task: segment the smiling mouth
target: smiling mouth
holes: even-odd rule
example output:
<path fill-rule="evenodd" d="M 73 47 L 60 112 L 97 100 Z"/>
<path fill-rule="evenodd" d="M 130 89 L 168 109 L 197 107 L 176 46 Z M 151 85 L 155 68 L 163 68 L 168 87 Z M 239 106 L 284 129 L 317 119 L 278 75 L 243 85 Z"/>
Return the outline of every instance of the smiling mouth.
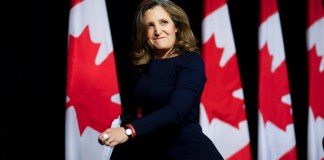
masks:
<path fill-rule="evenodd" d="M 166 37 L 158 37 L 160 38 L 155 38 L 155 40 L 159 40 L 164 38 Z"/>

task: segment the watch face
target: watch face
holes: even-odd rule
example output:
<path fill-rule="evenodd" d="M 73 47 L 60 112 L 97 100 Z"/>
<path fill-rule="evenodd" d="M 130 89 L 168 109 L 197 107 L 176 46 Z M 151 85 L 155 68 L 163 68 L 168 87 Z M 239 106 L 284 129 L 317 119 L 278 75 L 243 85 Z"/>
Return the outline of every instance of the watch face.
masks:
<path fill-rule="evenodd" d="M 130 129 L 126 129 L 125 131 L 127 135 L 131 135 L 132 134 L 132 130 Z"/>

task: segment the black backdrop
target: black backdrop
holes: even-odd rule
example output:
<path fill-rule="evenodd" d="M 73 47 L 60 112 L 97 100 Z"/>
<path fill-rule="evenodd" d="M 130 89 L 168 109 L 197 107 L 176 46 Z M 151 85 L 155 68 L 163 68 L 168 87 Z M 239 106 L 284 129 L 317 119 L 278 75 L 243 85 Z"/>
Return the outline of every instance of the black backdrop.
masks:
<path fill-rule="evenodd" d="M 48 1 L 44 0 L 18 1 L 6 1 L 1 4 L 0 15 L 1 15 L 0 36 L 1 40 L 0 47 L 0 130 L 1 150 L 0 159 L 16 159 L 20 158 L 33 159 L 64 159 L 65 88 L 67 51 L 69 1 Z M 278 0 L 282 28 L 286 53 L 294 116 L 298 155 L 299 159 L 306 159 L 307 149 L 307 118 L 308 106 L 306 34 L 306 0 L 295 1 L 291 0 Z M 257 158 L 257 74 L 258 66 L 257 62 L 258 54 L 257 40 L 259 11 L 259 0 L 246 1 L 236 0 L 228 0 L 228 4 L 237 51 L 238 61 L 242 80 L 251 139 L 253 158 Z M 131 82 L 130 71 L 130 59 L 127 55 L 131 48 L 130 38 L 132 21 L 135 9 L 141 0 L 118 1 L 107 0 L 107 5 L 117 66 L 123 109 L 126 113 L 129 108 L 128 95 Z M 201 36 L 202 0 L 174 0 L 188 13 L 194 33 L 200 41 Z"/>

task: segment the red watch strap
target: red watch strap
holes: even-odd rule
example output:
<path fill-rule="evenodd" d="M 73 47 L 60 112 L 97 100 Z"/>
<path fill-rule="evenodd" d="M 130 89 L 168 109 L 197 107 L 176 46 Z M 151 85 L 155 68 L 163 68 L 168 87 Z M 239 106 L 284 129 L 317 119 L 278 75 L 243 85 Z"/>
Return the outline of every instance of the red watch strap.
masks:
<path fill-rule="evenodd" d="M 132 130 L 132 138 L 134 139 L 136 135 L 136 132 L 134 128 L 131 124 L 126 124 L 125 126 L 130 129 Z"/>

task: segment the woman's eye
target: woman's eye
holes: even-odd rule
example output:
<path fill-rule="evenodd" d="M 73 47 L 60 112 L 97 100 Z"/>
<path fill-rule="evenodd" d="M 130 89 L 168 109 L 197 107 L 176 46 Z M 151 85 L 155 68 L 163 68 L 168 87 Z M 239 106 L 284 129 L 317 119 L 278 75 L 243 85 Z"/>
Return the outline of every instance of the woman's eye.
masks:
<path fill-rule="evenodd" d="M 167 24 L 169 22 L 167 21 L 161 21 L 161 24 Z"/>
<path fill-rule="evenodd" d="M 149 24 L 148 23 L 147 28 L 151 28 L 155 26 L 153 24 Z"/>

